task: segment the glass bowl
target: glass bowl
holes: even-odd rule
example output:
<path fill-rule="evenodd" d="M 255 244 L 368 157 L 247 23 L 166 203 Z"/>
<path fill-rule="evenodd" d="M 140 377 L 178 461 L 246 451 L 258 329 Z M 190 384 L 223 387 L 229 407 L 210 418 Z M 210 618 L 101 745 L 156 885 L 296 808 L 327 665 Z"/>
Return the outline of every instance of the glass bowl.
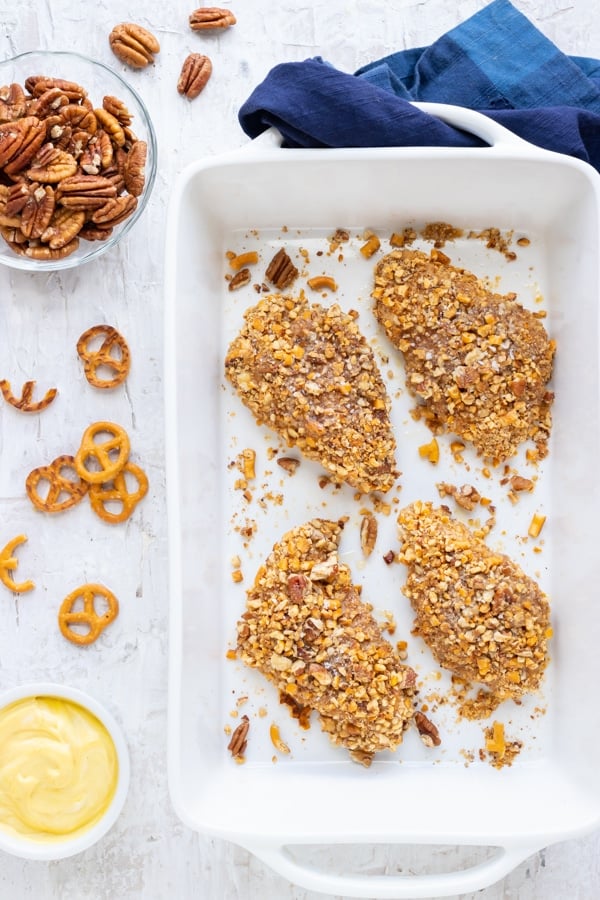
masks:
<path fill-rule="evenodd" d="M 104 836 L 114 824 L 122 810 L 129 788 L 130 768 L 127 744 L 119 725 L 102 705 L 83 691 L 63 685 L 43 682 L 24 685 L 4 691 L 0 696 L 0 850 L 24 859 L 55 860 L 72 856 L 89 848 Z M 106 778 L 110 776 L 110 787 L 106 788 Z"/>
<path fill-rule="evenodd" d="M 110 236 L 102 240 L 87 240 L 80 238 L 78 247 L 75 251 L 59 259 L 34 259 L 12 250 L 4 237 L 0 235 L 0 264 L 31 272 L 44 272 L 68 269 L 99 257 L 113 248 L 134 226 L 143 212 L 152 191 L 156 175 L 157 151 L 155 131 L 144 103 L 134 89 L 116 72 L 106 65 L 77 53 L 62 51 L 35 51 L 22 54 L 0 63 L 0 104 L 6 87 L 16 83 L 24 89 L 26 80 L 38 76 L 74 82 L 84 88 L 94 109 L 102 108 L 104 96 L 113 96 L 123 103 L 131 115 L 131 130 L 137 139 L 146 142 L 145 182 L 134 211 L 121 223 L 114 226 Z M 11 185 L 12 181 L 0 167 L 0 184 Z"/>

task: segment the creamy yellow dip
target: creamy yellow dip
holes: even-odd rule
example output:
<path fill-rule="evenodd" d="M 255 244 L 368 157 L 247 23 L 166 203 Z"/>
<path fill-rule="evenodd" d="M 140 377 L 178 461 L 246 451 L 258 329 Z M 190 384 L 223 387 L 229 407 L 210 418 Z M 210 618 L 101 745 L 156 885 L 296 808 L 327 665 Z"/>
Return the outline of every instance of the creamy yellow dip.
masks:
<path fill-rule="evenodd" d="M 20 700 L 0 710 L 0 829 L 39 841 L 55 841 L 65 837 L 73 837 L 93 826 L 107 810 L 116 790 L 118 774 L 118 760 L 113 740 L 103 724 L 86 709 L 67 699 L 42 696 Z"/>

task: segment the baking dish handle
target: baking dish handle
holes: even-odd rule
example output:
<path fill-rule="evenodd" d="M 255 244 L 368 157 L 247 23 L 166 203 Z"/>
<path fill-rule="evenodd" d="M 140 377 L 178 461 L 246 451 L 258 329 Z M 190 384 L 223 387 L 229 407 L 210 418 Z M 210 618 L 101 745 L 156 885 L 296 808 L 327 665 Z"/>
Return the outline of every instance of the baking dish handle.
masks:
<path fill-rule="evenodd" d="M 461 894 L 478 891 L 499 881 L 525 860 L 539 850 L 539 846 L 498 847 L 495 854 L 487 860 L 466 869 L 447 873 L 394 875 L 329 874 L 295 860 L 286 846 L 275 847 L 245 843 L 246 848 L 277 873 L 292 883 L 305 889 L 332 895 L 373 900 L 423 900 L 427 898 L 454 897 Z"/>
<path fill-rule="evenodd" d="M 517 148 L 522 152 L 538 153 L 539 149 L 484 114 L 469 108 L 446 104 L 431 102 L 413 102 L 413 106 L 439 119 L 445 123 L 475 136 L 493 147 L 505 147 L 509 146 Z"/>
<path fill-rule="evenodd" d="M 482 113 L 465 107 L 432 102 L 413 102 L 412 105 L 426 113 L 439 119 L 447 124 L 467 132 L 479 138 L 492 147 L 513 147 L 521 152 L 540 153 L 539 149 Z M 281 148 L 283 139 L 279 131 L 271 126 L 243 147 L 242 152 L 248 153 Z"/>

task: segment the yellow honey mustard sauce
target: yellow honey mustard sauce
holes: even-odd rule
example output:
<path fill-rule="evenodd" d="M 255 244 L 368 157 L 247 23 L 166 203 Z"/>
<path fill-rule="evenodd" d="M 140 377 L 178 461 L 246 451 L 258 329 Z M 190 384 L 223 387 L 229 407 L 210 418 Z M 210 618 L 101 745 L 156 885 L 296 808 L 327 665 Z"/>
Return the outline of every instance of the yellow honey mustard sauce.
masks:
<path fill-rule="evenodd" d="M 0 830 L 37 841 L 52 841 L 75 837 L 92 827 L 106 812 L 116 791 L 118 776 L 118 760 L 114 743 L 105 726 L 91 713 L 75 702 L 64 698 L 41 696 L 19 700 L 0 710 Z"/>

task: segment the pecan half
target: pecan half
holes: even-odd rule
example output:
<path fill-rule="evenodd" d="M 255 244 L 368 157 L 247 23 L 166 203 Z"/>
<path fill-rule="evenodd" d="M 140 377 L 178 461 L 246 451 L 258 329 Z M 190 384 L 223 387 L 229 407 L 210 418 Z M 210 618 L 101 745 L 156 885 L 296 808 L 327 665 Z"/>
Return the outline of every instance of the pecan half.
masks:
<path fill-rule="evenodd" d="M 83 174 L 64 179 L 60 184 L 57 193 L 57 199 L 62 206 L 78 209 L 91 210 L 98 209 L 105 205 L 108 201 L 116 196 L 116 190 L 113 184 L 107 179 L 99 175 L 87 175 Z"/>
<path fill-rule="evenodd" d="M 65 93 L 58 87 L 53 87 L 43 92 L 38 99 L 31 103 L 28 111 L 30 115 L 34 115 L 41 119 L 45 118 L 51 115 L 56 115 L 58 110 L 69 104 L 69 99 Z"/>
<path fill-rule="evenodd" d="M 47 227 L 41 235 L 41 240 L 49 245 L 52 250 L 58 250 L 69 244 L 80 232 L 85 222 L 85 212 L 81 210 L 76 210 L 62 207 L 58 209 L 50 221 Z"/>
<path fill-rule="evenodd" d="M 21 216 L 21 230 L 26 237 L 34 239 L 40 238 L 51 220 L 55 207 L 55 196 L 53 188 L 48 185 L 44 186 L 34 182 L 29 189 L 29 195 L 23 208 Z"/>
<path fill-rule="evenodd" d="M 117 119 L 122 126 L 127 126 L 131 125 L 133 117 L 124 103 L 118 98 L 111 95 L 107 95 L 103 99 L 102 105 L 105 110 Z"/>
<path fill-rule="evenodd" d="M 32 259 L 53 261 L 62 259 L 72 254 L 78 248 L 79 242 L 77 237 L 61 248 L 53 249 L 48 245 L 30 240 L 28 247 L 24 245 L 16 249 L 20 254 Z"/>
<path fill-rule="evenodd" d="M 109 227 L 113 227 L 119 224 L 131 215 L 137 207 L 137 198 L 131 195 L 125 195 L 113 198 L 91 215 L 91 222 L 104 228 Z"/>
<path fill-rule="evenodd" d="M 126 157 L 123 169 L 123 175 L 125 186 L 128 192 L 136 198 L 142 194 L 145 182 L 145 167 L 147 152 L 147 145 L 145 141 L 138 140 L 132 146 Z"/>
<path fill-rule="evenodd" d="M 369 557 L 375 547 L 378 531 L 378 525 L 377 520 L 372 513 L 366 513 L 361 520 L 360 531 L 360 538 L 361 548 L 365 557 Z"/>
<path fill-rule="evenodd" d="M 99 108 L 94 110 L 94 114 L 98 124 L 110 137 L 113 142 L 119 147 L 123 146 L 126 140 L 123 128 L 118 119 L 104 108 Z"/>
<path fill-rule="evenodd" d="M 240 724 L 237 726 L 232 735 L 227 748 L 231 753 L 234 758 L 242 757 L 247 747 L 247 738 L 250 724 L 248 716 L 244 715 L 241 719 Z"/>
<path fill-rule="evenodd" d="M 422 741 L 424 745 L 430 748 L 441 745 L 441 739 L 437 728 L 423 712 L 417 711 L 414 716 L 414 721 Z"/>
<path fill-rule="evenodd" d="M 229 282 L 228 289 L 230 291 L 236 290 L 250 283 L 251 279 L 251 273 L 248 267 L 243 268 L 234 275 Z"/>
<path fill-rule="evenodd" d="M 26 112 L 27 108 L 26 96 L 21 86 L 17 83 L 13 83 L 0 88 L 0 123 L 11 122 L 24 116 Z"/>
<path fill-rule="evenodd" d="M 59 88 L 62 93 L 65 94 L 70 101 L 81 101 L 85 99 L 87 95 L 86 90 L 77 83 L 61 79 L 44 76 L 29 76 L 25 82 L 25 89 L 31 93 L 36 98 L 38 98 L 47 91 L 53 88 Z"/>
<path fill-rule="evenodd" d="M 266 270 L 265 277 L 274 284 L 280 290 L 290 285 L 298 275 L 298 269 L 295 267 L 283 246 L 274 256 Z"/>
<path fill-rule="evenodd" d="M 196 53 L 190 53 L 185 60 L 182 67 L 181 72 L 177 85 L 178 92 L 191 100 L 197 97 L 205 87 L 212 73 L 212 63 L 209 57 Z"/>
<path fill-rule="evenodd" d="M 191 13 L 189 17 L 189 25 L 192 30 L 204 30 L 223 29 L 236 24 L 236 18 L 230 10 L 214 7 L 200 7 Z"/>
<path fill-rule="evenodd" d="M 32 161 L 30 167 L 27 171 L 27 177 L 31 180 L 51 184 L 55 184 L 77 172 L 77 162 L 73 156 L 65 151 L 55 148 L 52 143 L 46 143 L 40 149 Z"/>
<path fill-rule="evenodd" d="M 25 167 L 38 151 L 46 137 L 46 127 L 37 117 L 28 116 L 13 122 L 0 125 L 0 167 L 4 168 L 5 173 L 10 176 L 16 175 L 21 169 Z"/>
<path fill-rule="evenodd" d="M 141 26 L 134 23 L 123 23 L 114 27 L 109 36 L 109 43 L 114 54 L 123 62 L 135 68 L 143 68 L 154 62 L 154 55 L 160 51 L 160 44 L 153 34 Z"/>

